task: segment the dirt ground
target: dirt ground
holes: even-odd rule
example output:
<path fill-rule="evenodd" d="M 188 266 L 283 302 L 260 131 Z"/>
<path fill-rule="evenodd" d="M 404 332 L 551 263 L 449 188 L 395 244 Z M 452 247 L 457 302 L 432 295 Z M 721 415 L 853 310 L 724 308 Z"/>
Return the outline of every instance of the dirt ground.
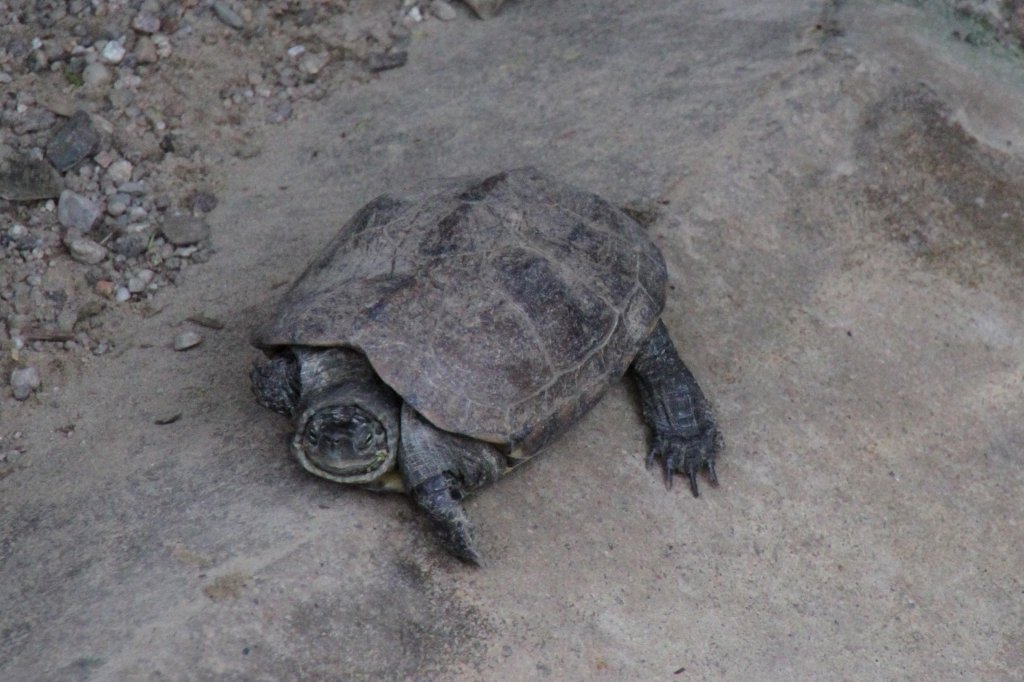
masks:
<path fill-rule="evenodd" d="M 333 45 L 299 3 L 233 5 L 244 27 L 234 28 L 207 2 L 185 3 L 177 24 L 132 33 L 130 55 L 144 35 L 168 35 L 173 54 L 146 66 L 111 65 L 135 97 L 87 94 L 68 58 L 46 54 L 66 84 L 6 66 L 4 111 L 13 117 L 63 108 L 0 141 L 31 156 L 79 105 L 132 133 L 104 136 L 88 170 L 63 179 L 105 212 L 85 236 L 109 250 L 93 265 L 71 259 L 67 230 L 44 200 L 5 202 L 3 376 L 32 366 L 40 380 L 21 401 L 4 385 L 0 411 L 0 678 L 14 680 L 715 679 L 1024 679 L 1024 308 L 1024 73 L 1011 12 L 1004 24 L 934 3 L 628 0 L 509 0 L 496 17 L 482 22 L 459 4 L 444 22 L 424 3 L 341 3 L 315 20 L 348 32 Z M 408 499 L 341 488 L 305 474 L 287 455 L 288 422 L 254 403 L 248 385 L 251 322 L 358 207 L 379 193 L 433 176 L 485 172 L 530 163 L 614 200 L 661 207 L 651 229 L 669 264 L 671 287 L 664 320 L 716 408 L 726 443 L 719 465 L 720 486 L 695 499 L 644 468 L 645 433 L 632 387 L 622 382 L 575 428 L 528 467 L 467 503 L 487 565 L 479 570 L 454 562 L 435 545 Z M 210 234 L 190 245 L 174 245 L 161 225 L 178 212 L 204 221 Z M 109 177 L 117 160 L 127 160 L 149 190 L 135 195 Z M 145 233 L 143 251 L 115 251 L 116 239 Z M 176 352 L 181 332 L 200 333 L 201 344 Z M 124 214 L 110 213 L 119 193 L 130 197 Z M 17 99 L 30 79 L 40 97 Z"/>

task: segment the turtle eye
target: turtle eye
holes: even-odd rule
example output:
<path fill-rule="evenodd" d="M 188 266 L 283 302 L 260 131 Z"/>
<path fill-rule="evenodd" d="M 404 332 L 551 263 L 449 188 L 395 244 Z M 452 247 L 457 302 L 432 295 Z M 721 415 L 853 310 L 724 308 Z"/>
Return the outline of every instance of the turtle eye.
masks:
<path fill-rule="evenodd" d="M 307 432 L 307 439 L 310 444 L 316 444 L 319 440 L 319 431 L 314 428 L 310 428 Z"/>
<path fill-rule="evenodd" d="M 372 442 L 374 433 L 368 432 L 362 443 L 363 447 L 368 447 Z"/>

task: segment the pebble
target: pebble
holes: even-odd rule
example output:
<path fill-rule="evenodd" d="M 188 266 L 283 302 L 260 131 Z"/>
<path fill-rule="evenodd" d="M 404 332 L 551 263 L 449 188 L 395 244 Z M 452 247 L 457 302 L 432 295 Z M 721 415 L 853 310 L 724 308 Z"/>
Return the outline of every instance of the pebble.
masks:
<path fill-rule="evenodd" d="M 147 190 L 144 182 L 140 181 L 124 182 L 117 188 L 117 192 L 125 194 L 138 195 L 145 194 Z"/>
<path fill-rule="evenodd" d="M 367 55 L 367 67 L 369 71 L 374 73 L 386 70 L 397 68 L 405 65 L 409 54 L 405 51 L 398 51 L 396 52 L 372 52 Z"/>
<path fill-rule="evenodd" d="M 116 289 L 114 283 L 108 280 L 100 280 L 95 283 L 94 288 L 95 293 L 106 298 L 110 298 L 114 296 Z"/>
<path fill-rule="evenodd" d="M 101 51 L 100 56 L 107 63 L 116 65 L 122 61 L 126 53 L 126 50 L 119 40 L 113 40 L 107 42 Z"/>
<path fill-rule="evenodd" d="M 160 28 L 160 19 L 156 15 L 145 12 L 141 12 L 136 16 L 132 22 L 132 28 L 141 33 L 150 34 L 157 33 Z"/>
<path fill-rule="evenodd" d="M 299 65 L 299 70 L 309 75 L 315 75 L 320 72 L 329 61 L 329 54 L 325 52 L 320 53 L 311 53 L 306 55 L 301 61 Z"/>
<path fill-rule="evenodd" d="M 90 199 L 69 190 L 64 190 L 60 195 L 57 208 L 57 217 L 60 224 L 66 228 L 86 232 L 92 229 L 101 216 L 100 208 Z"/>
<path fill-rule="evenodd" d="M 92 89 L 97 89 L 108 85 L 112 80 L 112 75 L 109 69 L 103 64 L 99 62 L 95 62 L 86 66 L 82 73 L 83 86 Z"/>
<path fill-rule="evenodd" d="M 131 180 L 133 170 L 133 166 L 131 162 L 123 159 L 113 162 L 107 170 L 107 175 L 116 185 L 120 185 Z"/>
<path fill-rule="evenodd" d="M 184 351 L 199 345 L 203 339 L 201 335 L 194 331 L 184 331 L 175 336 L 174 341 L 174 348 L 178 351 Z"/>
<path fill-rule="evenodd" d="M 213 4 L 214 11 L 219 20 L 226 25 L 234 29 L 239 30 L 244 27 L 244 22 L 240 15 L 231 8 L 228 3 L 221 0 L 216 0 Z"/>
<path fill-rule="evenodd" d="M 443 21 L 449 21 L 454 20 L 457 16 L 456 10 L 449 3 L 444 0 L 433 0 L 431 7 L 431 11 L 435 17 Z"/>
<path fill-rule="evenodd" d="M 191 199 L 191 203 L 193 211 L 204 213 L 210 212 L 217 206 L 218 200 L 213 194 L 206 192 L 199 191 L 192 195 Z"/>
<path fill-rule="evenodd" d="M 172 244 L 176 246 L 183 246 L 206 240 L 210 235 L 210 228 L 207 222 L 201 218 L 185 215 L 175 215 L 165 217 L 160 228 L 161 234 Z"/>
<path fill-rule="evenodd" d="M 121 286 L 116 289 L 114 297 L 116 301 L 120 303 L 127 302 L 131 297 L 131 293 L 127 287 Z"/>
<path fill-rule="evenodd" d="M 119 193 L 112 196 L 107 202 L 107 212 L 109 216 L 116 217 L 122 215 L 127 211 L 130 203 L 130 196 Z"/>
<path fill-rule="evenodd" d="M 10 377 L 10 383 L 13 391 L 14 399 L 21 401 L 26 400 L 41 384 L 38 370 L 32 366 L 13 370 Z"/>
<path fill-rule="evenodd" d="M 48 143 L 46 149 L 46 156 L 59 172 L 64 172 L 72 168 L 84 159 L 96 151 L 100 141 L 100 135 L 94 126 L 90 115 L 85 111 L 79 108 L 53 136 Z"/>
<path fill-rule="evenodd" d="M 159 58 L 157 47 L 155 42 L 148 36 L 142 36 L 137 42 L 135 48 L 135 53 L 139 64 L 149 64 L 156 63 Z"/>
<path fill-rule="evenodd" d="M 149 284 L 153 281 L 155 274 L 152 270 L 146 269 L 141 269 L 133 276 L 128 279 L 127 288 L 132 293 L 141 293 L 145 291 Z"/>
<path fill-rule="evenodd" d="M 86 264 L 97 264 L 103 261 L 107 254 L 107 249 L 103 246 L 85 237 L 77 237 L 70 239 L 66 244 L 72 258 L 78 262 Z"/>
<path fill-rule="evenodd" d="M 63 184 L 59 175 L 49 163 L 11 152 L 8 156 L 4 154 L 4 147 L 0 144 L 0 197 L 12 201 L 27 201 L 52 198 L 59 196 Z"/>

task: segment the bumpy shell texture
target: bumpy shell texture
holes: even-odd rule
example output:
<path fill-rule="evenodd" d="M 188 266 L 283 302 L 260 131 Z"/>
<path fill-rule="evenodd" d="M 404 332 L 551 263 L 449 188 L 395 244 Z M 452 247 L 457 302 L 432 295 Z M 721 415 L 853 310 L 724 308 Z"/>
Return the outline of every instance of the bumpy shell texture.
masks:
<path fill-rule="evenodd" d="M 667 270 L 660 252 L 634 220 L 598 196 L 564 184 L 530 167 L 483 178 L 456 178 L 427 183 L 401 196 L 382 195 L 365 206 L 349 221 L 283 297 L 272 316 L 253 336 L 253 344 L 266 349 L 289 345 L 354 347 L 364 352 L 380 377 L 435 426 L 482 440 L 535 450 L 586 411 L 626 369 L 663 310 Z"/>

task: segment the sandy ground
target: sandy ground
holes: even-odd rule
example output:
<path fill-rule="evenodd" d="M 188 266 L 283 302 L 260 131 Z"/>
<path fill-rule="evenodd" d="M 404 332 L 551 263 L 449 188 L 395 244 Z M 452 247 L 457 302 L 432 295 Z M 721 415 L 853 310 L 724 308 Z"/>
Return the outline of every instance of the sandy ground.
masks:
<path fill-rule="evenodd" d="M 112 317 L 120 343 L 114 353 L 46 368 L 64 377 L 21 404 L 4 398 L 0 434 L 19 432 L 23 453 L 0 483 L 0 678 L 16 680 L 709 679 L 1024 679 L 1024 472 L 1023 158 L 1024 90 L 1014 54 L 957 39 L 957 17 L 901 4 L 632 0 L 512 1 L 495 20 L 434 22 L 414 31 L 409 64 L 364 85 L 344 85 L 258 140 L 251 159 L 226 158 L 215 174 L 219 205 L 210 216 L 215 253 L 180 286 L 164 290 L 156 315 Z M 246 374 L 254 353 L 246 341 L 251 321 L 357 207 L 380 192 L 430 176 L 480 172 L 530 163 L 619 201 L 662 201 L 663 216 L 650 228 L 668 260 L 672 287 L 664 319 L 717 409 L 727 445 L 719 469 L 722 484 L 696 500 L 642 467 L 645 435 L 632 388 L 622 383 L 543 458 L 468 503 L 488 565 L 478 570 L 453 562 L 436 547 L 406 499 L 349 490 L 307 476 L 286 456 L 287 423 L 252 402 Z M 196 312 L 226 323 L 187 354 L 172 351 L 170 341 Z"/>

